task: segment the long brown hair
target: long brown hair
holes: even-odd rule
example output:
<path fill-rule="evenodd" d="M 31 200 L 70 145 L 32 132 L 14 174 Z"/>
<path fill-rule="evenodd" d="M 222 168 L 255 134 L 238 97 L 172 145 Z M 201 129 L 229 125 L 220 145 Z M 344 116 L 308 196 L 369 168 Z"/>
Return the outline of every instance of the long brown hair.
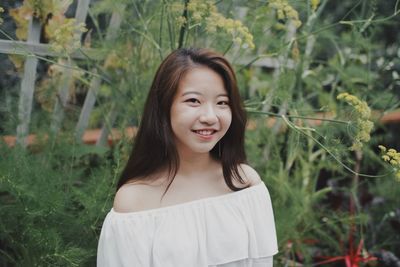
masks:
<path fill-rule="evenodd" d="M 188 71 L 199 66 L 205 66 L 219 74 L 222 79 L 229 98 L 229 103 L 232 114 L 231 124 L 227 132 L 210 152 L 212 157 L 221 162 L 225 182 L 231 190 L 236 191 L 249 187 L 238 188 L 234 185 L 232 179 L 237 179 L 240 183 L 245 184 L 239 173 L 238 166 L 246 161 L 244 146 L 244 133 L 247 119 L 239 93 L 235 74 L 232 67 L 224 57 L 207 49 L 183 48 L 174 51 L 166 57 L 157 70 L 146 101 L 142 117 L 131 154 L 118 182 L 117 191 L 124 183 L 150 180 L 150 175 L 161 170 L 167 168 L 171 180 L 163 195 L 167 192 L 175 176 L 179 166 L 179 158 L 170 121 L 170 109 L 181 80 Z"/>

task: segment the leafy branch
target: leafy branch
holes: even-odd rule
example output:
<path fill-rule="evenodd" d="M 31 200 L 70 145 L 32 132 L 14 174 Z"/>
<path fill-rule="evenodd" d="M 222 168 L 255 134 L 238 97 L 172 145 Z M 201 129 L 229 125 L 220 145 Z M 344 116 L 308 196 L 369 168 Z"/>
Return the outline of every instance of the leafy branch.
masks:
<path fill-rule="evenodd" d="M 279 115 L 288 126 L 289 127 L 299 133 L 311 139 L 323 149 L 336 161 L 344 168 L 351 173 L 355 175 L 371 178 L 379 178 L 384 177 L 390 175 L 390 173 L 388 173 L 381 175 L 374 175 L 364 174 L 357 172 L 353 170 L 344 163 L 328 148 L 314 137 L 306 132 L 305 132 L 303 127 L 300 127 L 291 122 L 286 115 Z"/>

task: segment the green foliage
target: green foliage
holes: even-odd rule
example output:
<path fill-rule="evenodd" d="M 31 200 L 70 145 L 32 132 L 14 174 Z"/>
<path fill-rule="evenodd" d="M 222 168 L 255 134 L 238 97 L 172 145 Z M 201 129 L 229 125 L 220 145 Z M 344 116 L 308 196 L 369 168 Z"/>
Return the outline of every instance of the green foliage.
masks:
<path fill-rule="evenodd" d="M 57 140 L 54 146 L 44 144 L 38 144 L 32 147 L 32 151 L 24 151 L 17 148 L 9 148 L 2 144 L 0 152 L 0 198 L 2 204 L 0 208 L 0 238 L 2 245 L 0 266 L 93 266 L 95 262 L 96 247 L 102 221 L 110 206 L 113 192 L 113 179 L 117 166 L 107 159 L 111 155 L 109 150 L 92 147 L 71 143 L 71 138 L 64 136 L 67 140 Z"/>
<path fill-rule="evenodd" d="M 102 84 L 97 93 L 97 100 L 90 122 L 90 127 L 101 127 L 109 110 L 114 110 L 117 114 L 114 126 L 120 129 L 138 124 L 147 92 L 157 67 L 165 55 L 179 46 L 209 47 L 225 54 L 234 65 L 240 87 L 253 127 L 247 131 L 246 146 L 249 162 L 262 176 L 271 193 L 275 214 L 280 252 L 275 258 L 276 266 L 287 266 L 291 260 L 310 265 L 321 260 L 321 256 L 349 254 L 349 236 L 353 236 L 356 243 L 363 239 L 365 252 L 377 253 L 383 248 L 400 257 L 400 242 L 397 228 L 400 222 L 399 203 L 399 183 L 394 179 L 393 168 L 381 160 L 377 148 L 380 144 L 390 147 L 398 146 L 396 131 L 379 123 L 373 113 L 374 129 L 367 124 L 371 141 L 359 135 L 367 130 L 357 120 L 361 113 L 357 107 L 385 112 L 398 108 L 400 104 L 399 93 L 399 1 L 383 1 L 369 0 L 336 2 L 332 1 L 277 1 L 204 1 L 190 0 L 185 14 L 185 1 L 166 0 L 158 1 L 102 0 L 91 6 L 90 17 L 93 24 L 85 36 L 85 46 L 103 51 L 104 57 L 100 62 L 89 59 L 75 62 L 74 78 L 69 87 L 71 93 L 63 126 L 63 132 L 72 133 L 79 115 L 79 108 L 95 70 L 102 78 Z M 94 266 L 97 241 L 102 221 L 111 204 L 113 189 L 120 165 L 125 164 L 130 145 L 125 140 L 110 150 L 74 143 L 67 133 L 55 140 L 43 141 L 27 151 L 0 146 L 0 197 L 3 204 L 0 208 L 0 265 L 31 266 Z M 49 72 L 39 81 L 32 123 L 33 132 L 47 133 L 61 75 L 65 71 L 64 60 L 47 61 Z M 15 113 L 17 100 L 11 97 L 12 103 L 0 115 L 6 118 L 1 126 L 4 133 L 12 133 L 17 123 Z M 115 39 L 106 38 L 106 28 L 115 12 L 124 17 Z M 354 96 L 353 108 L 337 100 L 338 94 Z M 362 142 L 355 151 L 348 150 L 355 141 Z M 315 122 L 322 112 L 326 120 Z M 390 266 L 379 261 L 378 266 Z"/>

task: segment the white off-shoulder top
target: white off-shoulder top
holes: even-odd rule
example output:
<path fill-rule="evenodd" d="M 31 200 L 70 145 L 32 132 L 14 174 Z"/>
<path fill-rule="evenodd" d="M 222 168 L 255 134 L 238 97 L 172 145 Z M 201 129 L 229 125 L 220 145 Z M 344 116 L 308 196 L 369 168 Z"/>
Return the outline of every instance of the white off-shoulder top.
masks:
<path fill-rule="evenodd" d="M 262 182 L 258 184 L 242 190 L 214 197 L 210 197 L 170 206 L 136 212 L 120 213 L 111 209 L 104 221 L 98 245 L 97 260 L 97 267 L 217 267 L 267 267 L 272 266 L 272 256 L 278 252 L 274 218 L 269 194 L 266 185 Z"/>

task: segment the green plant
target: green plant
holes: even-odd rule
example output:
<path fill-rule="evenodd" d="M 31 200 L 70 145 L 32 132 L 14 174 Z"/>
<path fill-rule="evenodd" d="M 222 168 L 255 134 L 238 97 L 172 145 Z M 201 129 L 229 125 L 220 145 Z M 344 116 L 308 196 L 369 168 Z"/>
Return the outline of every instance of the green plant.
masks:
<path fill-rule="evenodd" d="M 71 138 L 64 136 L 67 140 L 57 140 L 55 146 L 43 143 L 36 144 L 29 152 L 16 148 L 8 148 L 2 143 L 0 157 L 0 196 L 2 204 L 0 211 L 2 215 L 0 220 L 1 258 L 0 265 L 8 266 L 94 266 L 97 240 L 102 221 L 110 205 L 113 184 L 116 181 L 109 178 L 115 177 L 116 164 L 106 159 L 111 154 L 111 150 L 73 143 Z"/>
<path fill-rule="evenodd" d="M 107 126 L 122 129 L 129 125 L 137 125 L 150 82 L 162 58 L 176 47 L 191 46 L 210 47 L 225 54 L 235 65 L 242 95 L 254 127 L 248 130 L 246 141 L 249 162 L 258 170 L 269 188 L 274 206 L 280 251 L 275 258 L 276 266 L 286 266 L 293 262 L 313 265 L 326 259 L 345 256 L 354 264 L 360 264 L 362 257 L 357 254 L 358 244 L 362 244 L 361 250 L 379 255 L 381 248 L 400 256 L 397 225 L 400 221 L 398 213 L 398 182 L 391 177 L 398 174 L 397 149 L 381 159 L 377 150 L 379 144 L 395 149 L 398 145 L 396 130 L 379 123 L 370 110 L 389 111 L 399 107 L 399 35 L 396 27 L 399 22 L 399 1 L 380 2 L 375 0 L 343 1 L 340 5 L 332 1 L 277 1 L 172 1 L 120 1 L 102 0 L 92 6 L 89 13 L 91 24 L 86 35 L 86 45 L 106 52 L 102 62 L 90 59 L 76 61 L 70 87 L 72 99 L 69 103 L 62 130 L 71 133 L 76 123 L 81 102 L 93 77 L 101 77 L 102 81 L 90 122 L 91 127 L 100 127 L 110 111 L 116 118 Z M 130 145 L 125 138 L 110 151 L 98 151 L 72 141 L 53 141 L 52 145 L 40 145 L 37 152 L 2 147 L 0 161 L 1 197 L 7 204 L 1 207 L 0 242 L 5 264 L 18 265 L 33 263 L 39 265 L 94 265 L 97 238 L 102 219 L 110 206 L 119 163 L 124 164 Z M 40 77 L 37 90 L 37 102 L 32 128 L 36 131 L 48 132 L 46 125 L 56 97 L 55 89 L 68 64 L 58 59 L 39 57 L 48 67 L 48 76 Z M 114 40 L 106 39 L 105 26 L 112 18 L 112 12 L 118 12 L 124 18 Z M 3 125 L 16 126 L 11 115 Z M 67 56 L 79 46 L 65 48 Z M 391 266 L 379 258 L 379 266 Z"/>

